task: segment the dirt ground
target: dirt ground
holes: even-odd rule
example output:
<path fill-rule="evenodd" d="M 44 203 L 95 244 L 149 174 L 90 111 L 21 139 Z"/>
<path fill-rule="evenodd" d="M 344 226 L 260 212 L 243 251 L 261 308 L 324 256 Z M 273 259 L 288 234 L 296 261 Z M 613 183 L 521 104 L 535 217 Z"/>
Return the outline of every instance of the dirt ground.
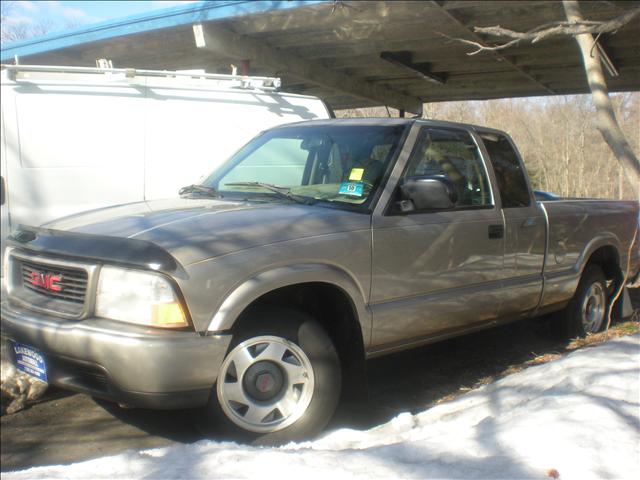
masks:
<path fill-rule="evenodd" d="M 366 429 L 388 420 L 405 411 L 416 412 L 519 369 L 556 358 L 584 345 L 602 340 L 603 334 L 590 338 L 588 342 L 560 342 L 549 336 L 545 322 L 538 319 L 512 324 L 368 362 L 369 386 L 369 400 L 360 402 L 343 401 L 327 430 L 342 428 Z M 96 400 L 84 395 L 68 393 L 52 388 L 42 400 L 24 411 L 1 417 L 1 470 L 8 471 L 43 465 L 67 463 L 118 453 L 128 449 L 137 450 L 165 446 L 175 443 L 190 443 L 205 438 L 194 426 L 192 411 L 123 410 L 113 404 Z M 640 325 L 636 320 L 613 325 L 610 335 L 630 334 L 640 330 Z M 640 288 L 632 291 L 633 308 L 640 309 Z"/>

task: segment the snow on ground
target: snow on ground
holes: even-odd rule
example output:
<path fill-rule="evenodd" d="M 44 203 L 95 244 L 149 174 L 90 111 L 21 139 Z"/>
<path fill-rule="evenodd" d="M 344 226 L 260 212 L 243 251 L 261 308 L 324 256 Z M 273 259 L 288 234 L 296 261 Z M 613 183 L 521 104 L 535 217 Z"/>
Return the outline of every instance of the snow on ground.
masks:
<path fill-rule="evenodd" d="M 602 345 L 582 349 L 556 361 L 527 369 L 416 415 L 404 413 L 387 423 L 367 431 L 337 430 L 314 442 L 292 444 L 279 448 L 261 448 L 209 441 L 117 455 L 65 466 L 41 467 L 2 475 L 5 480 L 52 478 L 186 478 L 289 478 L 294 477 L 326 479 L 351 478 L 548 478 L 558 472 L 561 479 L 620 478 L 640 478 L 640 335 L 616 339 Z"/>

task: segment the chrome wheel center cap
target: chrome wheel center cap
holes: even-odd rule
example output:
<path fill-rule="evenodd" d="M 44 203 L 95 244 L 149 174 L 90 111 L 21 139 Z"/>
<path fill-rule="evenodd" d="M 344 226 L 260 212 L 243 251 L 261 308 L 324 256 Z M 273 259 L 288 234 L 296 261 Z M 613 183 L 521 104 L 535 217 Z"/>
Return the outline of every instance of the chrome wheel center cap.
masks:
<path fill-rule="evenodd" d="M 267 401 L 273 399 L 279 395 L 286 386 L 286 379 L 281 368 L 275 362 L 267 360 L 268 361 L 259 361 L 250 366 L 245 373 L 243 377 L 243 387 L 248 395 L 252 398 L 259 401 Z"/>
<path fill-rule="evenodd" d="M 274 387 L 275 383 L 273 376 L 269 373 L 264 373 L 257 376 L 255 385 L 258 391 L 265 393 L 269 391 Z"/>

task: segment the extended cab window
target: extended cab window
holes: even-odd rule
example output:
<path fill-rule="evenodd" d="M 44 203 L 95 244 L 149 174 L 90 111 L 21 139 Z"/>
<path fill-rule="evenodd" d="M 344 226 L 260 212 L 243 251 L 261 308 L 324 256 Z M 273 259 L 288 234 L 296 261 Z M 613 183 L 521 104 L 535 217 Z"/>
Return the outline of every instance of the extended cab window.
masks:
<path fill-rule="evenodd" d="M 455 209 L 461 209 L 490 206 L 492 202 L 488 178 L 477 146 L 469 134 L 464 131 L 428 128 L 423 128 L 420 134 L 411 156 L 402 181 L 406 181 L 413 178 L 438 177 L 445 177 L 455 192 Z"/>
<path fill-rule="evenodd" d="M 524 171 L 517 155 L 511 144 L 505 136 L 493 133 L 481 134 L 490 158 L 495 174 L 502 202 L 502 208 L 509 208 L 526 207 L 530 205 L 530 195 Z"/>

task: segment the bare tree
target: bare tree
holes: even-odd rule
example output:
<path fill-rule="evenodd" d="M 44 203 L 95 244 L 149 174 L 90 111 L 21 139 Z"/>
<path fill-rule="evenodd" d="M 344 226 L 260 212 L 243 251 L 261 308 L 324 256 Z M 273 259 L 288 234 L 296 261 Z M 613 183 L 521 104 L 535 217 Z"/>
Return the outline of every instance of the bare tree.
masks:
<path fill-rule="evenodd" d="M 580 48 L 589 85 L 597 114 L 596 121 L 596 126 L 618 160 L 623 166 L 629 178 L 637 188 L 640 183 L 640 163 L 630 146 L 618 123 L 608 91 L 602 67 L 599 50 L 593 48 L 594 40 L 591 33 L 582 33 L 575 36 Z M 571 22 L 578 22 L 583 21 L 577 0 L 563 0 L 563 4 L 567 18 Z M 635 10 L 640 13 L 640 8 Z"/>
<path fill-rule="evenodd" d="M 3 44 L 41 36 L 56 30 L 68 29 L 76 27 L 82 23 L 78 20 L 70 20 L 62 25 L 54 22 L 50 19 L 41 20 L 36 22 L 12 21 L 12 17 L 17 2 L 8 0 L 0 0 L 0 40 Z"/>
<path fill-rule="evenodd" d="M 593 39 L 593 34 L 614 33 L 640 14 L 640 7 L 636 7 L 613 19 L 602 22 L 591 21 L 583 19 L 577 0 L 562 0 L 567 20 L 544 24 L 526 32 L 518 32 L 498 26 L 473 28 L 475 32 L 511 40 L 499 45 L 483 45 L 477 42 L 456 38 L 454 40 L 477 47 L 468 55 L 473 55 L 486 51 L 502 50 L 523 42 L 535 43 L 554 36 L 574 36 L 580 49 L 587 78 L 596 112 L 596 126 L 618 161 L 623 167 L 628 179 L 638 195 L 640 182 L 640 163 L 629 144 L 617 120 L 609 94 L 602 67 L 599 49 L 594 48 L 598 39 Z"/>

